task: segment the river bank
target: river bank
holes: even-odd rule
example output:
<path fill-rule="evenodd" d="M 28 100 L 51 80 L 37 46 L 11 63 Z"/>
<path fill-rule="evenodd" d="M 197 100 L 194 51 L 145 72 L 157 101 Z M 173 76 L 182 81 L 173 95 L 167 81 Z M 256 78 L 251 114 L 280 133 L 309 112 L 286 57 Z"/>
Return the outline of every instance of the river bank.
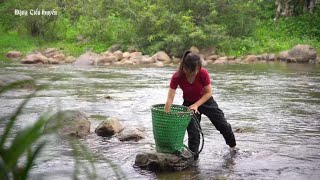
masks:
<path fill-rule="evenodd" d="M 121 51 L 121 46 L 115 45 L 100 54 L 88 51 L 78 57 L 70 56 L 66 56 L 64 52 L 56 48 L 48 48 L 44 50 L 35 51 L 24 56 L 20 51 L 9 51 L 5 56 L 10 59 L 24 64 L 62 64 L 71 63 L 75 65 L 96 65 L 100 66 L 121 65 L 134 65 L 145 64 L 158 67 L 162 67 L 166 65 L 171 65 L 178 64 L 181 60 L 181 58 L 172 56 L 170 57 L 165 51 L 159 51 L 152 55 L 146 55 L 134 49 L 129 49 L 125 52 Z M 302 45 L 298 44 L 289 50 L 283 51 L 277 54 L 273 53 L 267 53 L 256 55 L 252 54 L 240 57 L 232 56 L 228 56 L 216 54 L 214 48 L 208 48 L 199 50 L 197 47 L 191 47 L 190 50 L 200 55 L 204 66 L 208 64 L 242 64 L 265 63 L 277 61 L 291 63 L 303 63 L 320 64 L 320 57 L 317 53 L 316 49 L 308 45 Z"/>

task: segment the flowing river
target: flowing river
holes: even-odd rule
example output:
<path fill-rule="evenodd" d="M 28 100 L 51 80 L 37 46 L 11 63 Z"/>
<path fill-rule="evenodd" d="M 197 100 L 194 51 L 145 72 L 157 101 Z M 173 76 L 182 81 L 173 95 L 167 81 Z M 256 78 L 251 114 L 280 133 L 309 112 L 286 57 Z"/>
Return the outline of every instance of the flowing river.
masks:
<path fill-rule="evenodd" d="M 239 150 L 236 156 L 231 156 L 222 136 L 204 115 L 201 122 L 205 140 L 204 148 L 196 164 L 180 172 L 152 172 L 134 167 L 135 156 L 140 152 L 154 148 L 150 107 L 154 104 L 165 103 L 169 81 L 176 67 L 167 67 L 161 68 L 136 66 L 128 67 L 77 67 L 70 65 L 58 65 L 54 66 L 9 64 L 1 65 L 0 75 L 27 75 L 36 79 L 36 83 L 48 85 L 45 89 L 40 91 L 26 105 L 16 124 L 16 130 L 32 123 L 45 112 L 54 113 L 59 110 L 79 110 L 88 116 L 91 123 L 91 134 L 81 141 L 98 155 L 94 162 L 97 179 L 305 179 L 312 180 L 320 179 L 320 65 L 311 65 L 274 63 L 268 64 L 213 66 L 207 66 L 212 81 L 213 95 L 234 130 L 241 128 L 244 132 L 235 134 Z M 74 167 L 74 160 L 68 142 L 62 139 L 53 139 L 46 147 L 38 159 L 30 174 L 29 179 L 72 179 Z M 124 127 L 145 127 L 146 138 L 137 142 L 121 142 L 115 138 L 106 138 L 97 136 L 94 131 L 103 118 L 110 116 L 119 118 Z M 0 116 L 6 116 L 13 112 L 31 90 L 25 89 L 7 92 L 0 96 Z M 182 92 L 178 89 L 174 104 L 182 104 Z M 80 178 L 87 179 L 84 171 L 80 171 Z M 0 130 L 3 131 L 5 123 L 0 121 Z"/>

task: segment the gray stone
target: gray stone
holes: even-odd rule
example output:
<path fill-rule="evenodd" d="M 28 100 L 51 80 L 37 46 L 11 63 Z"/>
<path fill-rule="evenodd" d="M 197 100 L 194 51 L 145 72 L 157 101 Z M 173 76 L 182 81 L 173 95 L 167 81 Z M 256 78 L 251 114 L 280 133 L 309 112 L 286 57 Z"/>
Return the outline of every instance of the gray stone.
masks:
<path fill-rule="evenodd" d="M 75 62 L 72 64 L 76 65 L 81 66 L 93 65 L 96 60 L 99 56 L 95 53 L 88 51 L 90 52 L 85 52 L 87 53 L 83 54 L 77 58 Z"/>
<path fill-rule="evenodd" d="M 58 130 L 58 134 L 63 135 L 68 135 L 82 137 L 88 135 L 90 132 L 90 128 L 91 124 L 87 116 L 83 113 L 79 111 L 73 110 L 66 110 L 64 111 L 60 111 L 50 117 L 45 127 L 46 130 L 53 128 Z"/>
<path fill-rule="evenodd" d="M 35 53 L 37 54 L 30 54 L 28 55 L 20 61 L 23 64 L 39 64 L 37 63 L 47 64 L 48 62 L 48 58 L 40 53 Z"/>
<path fill-rule="evenodd" d="M 294 46 L 289 52 L 288 50 L 288 54 L 290 58 L 297 62 L 306 63 L 310 61 L 308 60 L 316 60 L 317 56 L 317 54 L 316 49 L 308 45 L 299 45 L 301 44 Z"/>
<path fill-rule="evenodd" d="M 150 151 L 144 152 L 137 154 L 135 161 L 135 166 L 139 167 L 143 169 L 147 169 L 151 171 L 179 171 L 184 169 L 195 163 L 195 161 L 191 153 L 191 152 L 186 149 L 184 149 L 179 155 L 173 154 L 163 153 L 159 153 L 154 150 Z"/>
<path fill-rule="evenodd" d="M 111 136 L 118 133 L 122 131 L 123 129 L 122 125 L 120 123 L 119 119 L 114 117 L 110 117 L 105 120 L 95 129 L 95 133 L 99 136 L 108 137 L 106 136 Z"/>
<path fill-rule="evenodd" d="M 67 56 L 65 60 L 65 63 L 72 63 L 76 61 L 76 58 L 72 56 Z"/>
<path fill-rule="evenodd" d="M 118 134 L 117 133 L 117 138 L 121 141 L 138 141 L 144 138 L 145 136 L 145 134 L 144 129 L 140 128 L 127 128 L 125 129 Z"/>
<path fill-rule="evenodd" d="M 156 61 L 159 61 L 164 63 L 164 64 L 172 62 L 171 61 L 171 59 L 166 52 L 162 51 L 160 51 L 158 52 L 151 57 Z"/>

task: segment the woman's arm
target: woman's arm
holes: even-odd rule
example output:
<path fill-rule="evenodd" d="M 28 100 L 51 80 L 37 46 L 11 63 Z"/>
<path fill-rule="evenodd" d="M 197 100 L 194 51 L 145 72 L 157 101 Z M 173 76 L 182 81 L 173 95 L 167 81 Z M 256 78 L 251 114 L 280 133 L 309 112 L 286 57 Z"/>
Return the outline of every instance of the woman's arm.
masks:
<path fill-rule="evenodd" d="M 170 112 L 170 109 L 174 99 L 176 91 L 175 89 L 169 88 L 168 93 L 167 99 L 165 104 L 164 111 L 166 112 Z"/>
<path fill-rule="evenodd" d="M 190 106 L 189 107 L 188 109 L 190 110 L 194 110 L 197 113 L 199 113 L 198 108 L 200 106 L 206 102 L 212 95 L 212 91 L 211 84 L 210 84 L 204 87 L 204 93 L 202 97 L 196 102 Z"/>

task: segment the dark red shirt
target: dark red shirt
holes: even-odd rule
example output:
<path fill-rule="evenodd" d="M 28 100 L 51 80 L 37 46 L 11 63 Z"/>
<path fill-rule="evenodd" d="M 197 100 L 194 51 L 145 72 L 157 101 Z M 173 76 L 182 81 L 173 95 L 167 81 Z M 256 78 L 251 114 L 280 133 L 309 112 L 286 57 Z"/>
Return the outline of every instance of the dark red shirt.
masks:
<path fill-rule="evenodd" d="M 175 89 L 177 89 L 178 86 L 182 89 L 183 93 L 183 99 L 190 102 L 195 102 L 199 100 L 202 96 L 204 93 L 204 87 L 210 84 L 210 77 L 208 72 L 205 68 L 201 68 L 196 75 L 195 78 L 194 82 L 192 84 L 188 82 L 186 77 L 184 73 L 181 73 L 178 71 L 174 73 L 171 79 L 170 86 L 170 88 Z"/>

